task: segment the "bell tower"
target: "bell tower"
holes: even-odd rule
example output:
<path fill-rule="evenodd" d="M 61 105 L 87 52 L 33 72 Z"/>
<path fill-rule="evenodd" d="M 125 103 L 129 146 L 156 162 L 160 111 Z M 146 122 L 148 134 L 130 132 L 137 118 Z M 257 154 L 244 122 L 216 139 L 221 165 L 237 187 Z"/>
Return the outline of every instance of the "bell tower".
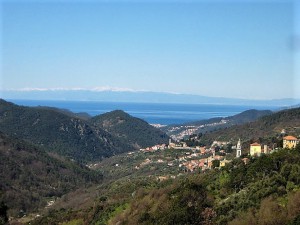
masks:
<path fill-rule="evenodd" d="M 241 155 L 241 147 L 240 138 L 239 140 L 236 147 L 236 157 L 240 157 Z"/>

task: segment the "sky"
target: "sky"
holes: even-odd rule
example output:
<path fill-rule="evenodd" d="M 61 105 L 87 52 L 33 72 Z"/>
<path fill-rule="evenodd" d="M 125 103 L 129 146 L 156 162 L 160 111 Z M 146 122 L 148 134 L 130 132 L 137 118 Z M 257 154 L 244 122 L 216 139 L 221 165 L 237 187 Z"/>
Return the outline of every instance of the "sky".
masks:
<path fill-rule="evenodd" d="M 75 89 L 147 91 L 192 94 L 219 97 L 230 97 L 254 99 L 300 98 L 299 12 L 300 12 L 299 1 L 285 0 L 237 1 L 158 1 L 50 1 L 2 0 L 0 7 L 1 19 L 1 51 L 0 55 L 1 63 L 0 90 L 63 89 Z"/>

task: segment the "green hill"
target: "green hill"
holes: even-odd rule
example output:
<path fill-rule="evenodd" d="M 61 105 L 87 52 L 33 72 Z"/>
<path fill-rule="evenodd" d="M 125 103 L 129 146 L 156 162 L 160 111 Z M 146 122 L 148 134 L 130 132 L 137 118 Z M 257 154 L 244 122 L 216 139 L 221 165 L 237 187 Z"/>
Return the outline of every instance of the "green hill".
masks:
<path fill-rule="evenodd" d="M 252 110 L 247 110 L 238 114 L 237 114 L 233 116 L 226 117 L 226 120 L 228 120 L 232 123 L 230 124 L 240 124 L 254 121 L 261 117 L 272 114 L 272 111 L 270 110 L 260 110 L 250 109 Z"/>
<path fill-rule="evenodd" d="M 205 120 L 196 121 L 187 123 L 180 125 L 171 125 L 164 127 L 160 129 L 165 132 L 169 135 L 180 136 L 181 133 L 191 128 L 195 129 L 194 130 L 193 134 L 204 133 L 221 129 L 235 125 L 238 125 L 254 121 L 263 116 L 269 115 L 273 112 L 269 110 L 260 110 L 250 109 L 252 110 L 247 110 L 233 116 L 225 117 L 218 117 Z"/>
<path fill-rule="evenodd" d="M 234 224 L 239 225 L 246 224 L 250 225 L 293 224 L 299 224 L 300 212 L 300 178 L 299 162 L 300 158 L 300 147 L 296 150 L 288 150 L 284 149 L 270 155 L 264 155 L 258 158 L 251 159 L 250 163 L 245 165 L 241 159 L 237 159 L 220 170 L 216 169 L 203 174 L 195 174 L 176 180 L 166 183 L 164 187 L 154 188 L 142 188 L 137 191 L 134 198 L 126 209 L 110 220 L 109 224 L 225 224 Z"/>
<path fill-rule="evenodd" d="M 42 149 L 27 142 L 0 133 L 0 198 L 8 207 L 9 216 L 20 216 L 37 210 L 46 206 L 48 200 L 61 196 L 72 190 L 94 183 L 99 183 L 102 179 L 102 175 L 96 173 L 83 166 L 78 165 L 71 161 L 54 155 L 51 156 Z"/>
<path fill-rule="evenodd" d="M 104 157 L 108 157 L 120 153 L 132 150 L 132 147 L 128 144 L 121 141 L 107 132 L 100 128 L 92 126 L 89 122 L 65 113 L 58 110 L 45 107 L 27 107 L 19 106 L 0 99 L 0 131 L 12 136 L 24 139 L 38 145 L 43 146 L 49 150 L 57 152 L 61 155 L 66 156 L 79 161 L 93 161 L 100 160 Z"/>
<path fill-rule="evenodd" d="M 57 210 L 46 216 L 30 222 L 34 225 L 43 224 L 57 224 L 68 221 L 68 224 L 104 224 L 167 224 L 212 224 L 223 225 L 227 224 L 236 225 L 271 225 L 275 224 L 282 225 L 288 224 L 293 225 L 299 224 L 300 216 L 300 168 L 299 164 L 300 156 L 300 144 L 295 150 L 281 149 L 269 155 L 250 158 L 250 162 L 246 164 L 239 158 L 234 160 L 223 168 L 210 170 L 203 173 L 186 173 L 176 178 L 160 181 L 151 176 L 131 177 L 126 176 L 120 179 L 101 189 L 101 195 L 95 199 L 92 207 L 80 211 L 62 210 Z"/>
<path fill-rule="evenodd" d="M 75 113 L 67 109 L 62 109 L 53 107 L 43 106 L 38 106 L 34 108 L 47 109 L 55 111 L 62 113 L 63 113 L 69 116 L 78 118 L 84 120 L 89 120 L 92 116 L 85 112 L 83 112 Z"/>
<path fill-rule="evenodd" d="M 109 112 L 92 118 L 91 120 L 95 126 L 99 127 L 110 133 L 110 134 L 119 138 L 123 141 L 131 144 L 134 148 L 138 148 L 149 147 L 157 144 L 168 143 L 169 137 L 164 133 L 158 129 L 150 125 L 146 122 L 140 119 L 131 116 L 123 111 L 119 110 L 114 110 L 116 111 Z"/>
<path fill-rule="evenodd" d="M 215 118 L 210 118 L 212 119 L 198 121 L 187 123 L 189 125 L 200 125 L 212 123 L 216 123 L 221 121 L 222 120 L 226 120 L 231 125 L 233 125 L 245 123 L 254 121 L 260 117 L 272 114 L 272 111 L 270 110 L 260 110 L 250 109 L 237 114 L 232 116 Z"/>
<path fill-rule="evenodd" d="M 299 136 L 300 134 L 300 108 L 296 108 L 294 109 L 290 109 L 277 112 L 270 115 L 263 116 L 255 121 L 240 125 L 237 125 L 223 129 L 218 130 L 214 132 L 203 134 L 200 140 L 207 143 L 211 143 L 213 140 L 228 141 L 232 140 L 237 141 L 240 137 L 243 141 L 252 140 L 257 140 L 260 138 L 276 137 L 281 135 L 283 128 L 287 134 Z"/>

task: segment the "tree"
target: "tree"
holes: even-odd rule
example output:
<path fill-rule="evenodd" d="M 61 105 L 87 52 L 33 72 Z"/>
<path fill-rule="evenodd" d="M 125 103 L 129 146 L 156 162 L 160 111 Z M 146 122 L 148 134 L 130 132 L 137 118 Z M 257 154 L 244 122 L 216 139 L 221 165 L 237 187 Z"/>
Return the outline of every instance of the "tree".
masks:
<path fill-rule="evenodd" d="M 299 152 L 300 152 L 300 143 L 298 143 L 295 148 L 296 151 Z"/>
<path fill-rule="evenodd" d="M 216 168 L 220 166 L 220 160 L 213 160 L 212 163 L 212 168 Z"/>
<path fill-rule="evenodd" d="M 232 153 L 233 152 L 232 147 L 234 145 L 231 144 L 227 144 L 226 149 L 225 149 L 227 153 Z"/>
<path fill-rule="evenodd" d="M 7 211 L 8 207 L 5 205 L 3 201 L 1 201 L 0 204 L 0 225 L 3 225 L 7 223 L 8 221 Z"/>

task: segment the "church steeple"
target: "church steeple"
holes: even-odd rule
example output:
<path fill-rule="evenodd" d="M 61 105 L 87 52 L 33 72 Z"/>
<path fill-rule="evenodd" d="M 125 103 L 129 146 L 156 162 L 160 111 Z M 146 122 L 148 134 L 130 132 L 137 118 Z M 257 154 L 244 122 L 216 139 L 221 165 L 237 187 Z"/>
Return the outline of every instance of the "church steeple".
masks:
<path fill-rule="evenodd" d="M 240 157 L 241 155 L 241 145 L 240 138 L 239 140 L 236 147 L 236 157 Z"/>

